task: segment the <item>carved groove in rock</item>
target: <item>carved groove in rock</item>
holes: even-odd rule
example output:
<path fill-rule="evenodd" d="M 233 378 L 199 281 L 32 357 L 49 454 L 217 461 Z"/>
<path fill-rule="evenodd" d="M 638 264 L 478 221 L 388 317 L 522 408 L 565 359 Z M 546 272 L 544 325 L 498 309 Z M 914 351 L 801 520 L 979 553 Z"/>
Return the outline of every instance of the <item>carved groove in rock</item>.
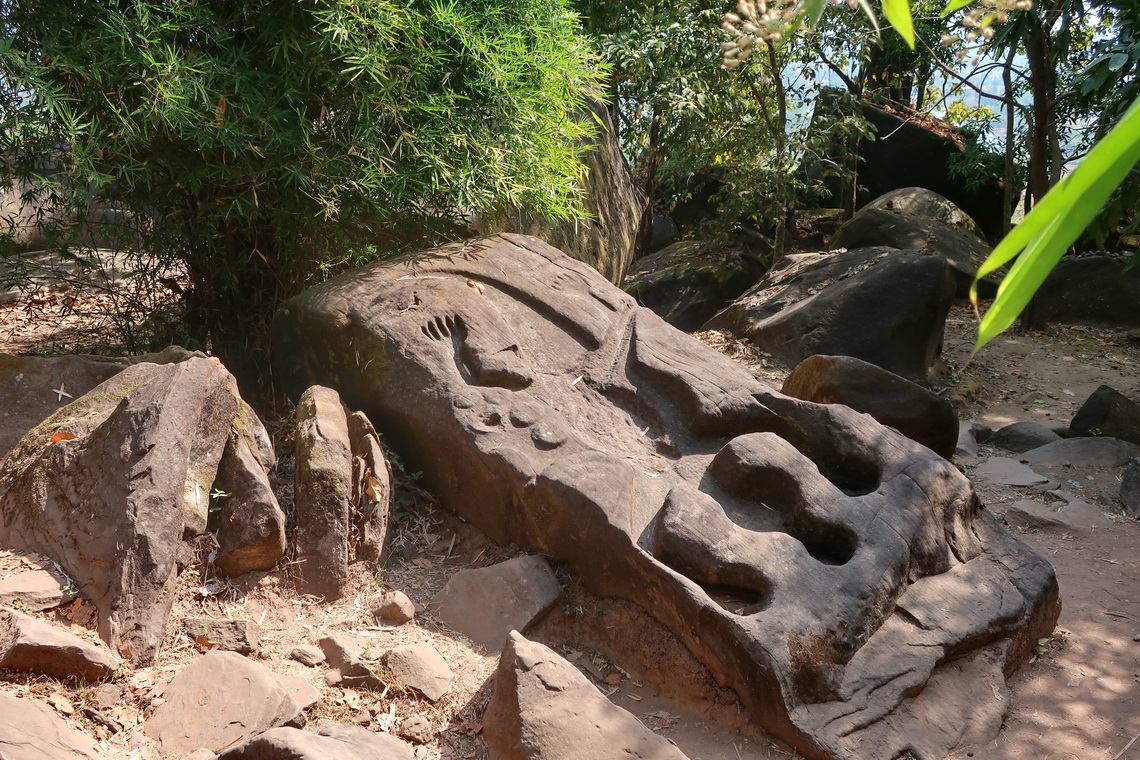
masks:
<path fill-rule="evenodd" d="M 643 606 L 674 631 L 721 682 L 739 692 L 757 721 L 810 757 L 879 760 L 911 751 L 924 760 L 952 750 L 963 734 L 945 731 L 922 687 L 937 680 L 937 695 L 989 690 L 995 673 L 1010 673 L 1055 624 L 1059 609 L 1056 581 L 1050 564 L 1005 532 L 982 507 L 964 476 L 941 457 L 862 414 L 782 396 L 728 359 L 672 328 L 586 267 L 532 237 L 499 235 L 357 270 L 317 287 L 285 305 L 276 322 L 278 375 L 297 393 L 315 381 L 335 388 L 401 445 L 442 501 L 500 542 L 515 542 L 572 566 L 596 594 L 623 597 Z"/>

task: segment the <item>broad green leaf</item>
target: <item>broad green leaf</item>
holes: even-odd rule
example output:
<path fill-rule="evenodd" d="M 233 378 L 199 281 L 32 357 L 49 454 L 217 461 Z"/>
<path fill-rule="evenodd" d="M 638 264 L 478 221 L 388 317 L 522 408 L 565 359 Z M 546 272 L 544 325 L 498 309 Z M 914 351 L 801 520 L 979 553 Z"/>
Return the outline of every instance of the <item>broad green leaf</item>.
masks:
<path fill-rule="evenodd" d="M 945 7 L 941 13 L 941 17 L 945 18 L 952 13 L 971 4 L 972 0 L 951 0 Z"/>
<path fill-rule="evenodd" d="M 1140 99 L 1138 99 L 1111 132 L 1098 142 L 1076 169 L 1049 192 L 1024 220 L 1005 237 L 981 266 L 971 289 L 971 301 L 977 306 L 977 281 L 1019 256 L 999 287 L 997 296 L 981 323 L 974 353 L 1012 324 L 1055 265 L 1105 204 L 1110 196 L 1140 159 Z"/>
<path fill-rule="evenodd" d="M 882 6 L 884 14 L 889 22 L 903 38 L 912 50 L 915 46 L 915 36 L 909 0 L 882 0 Z"/>

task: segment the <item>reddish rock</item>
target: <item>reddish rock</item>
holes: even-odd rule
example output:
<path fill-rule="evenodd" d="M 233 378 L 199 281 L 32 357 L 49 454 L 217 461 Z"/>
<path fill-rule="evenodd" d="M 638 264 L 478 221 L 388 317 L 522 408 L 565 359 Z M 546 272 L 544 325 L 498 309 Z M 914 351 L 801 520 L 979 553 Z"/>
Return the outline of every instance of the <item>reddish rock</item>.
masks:
<path fill-rule="evenodd" d="M 183 622 L 185 632 L 192 639 L 199 643 L 206 642 L 207 646 L 226 651 L 232 651 L 241 654 L 248 654 L 257 650 L 260 645 L 260 630 L 256 623 L 246 620 L 217 619 L 213 618 L 186 618 Z"/>
<path fill-rule="evenodd" d="M 529 641 L 514 631 L 508 638 L 495 675 L 494 693 L 484 716 L 484 735 L 492 760 L 561 760 L 572 758 L 607 760 L 685 760 L 686 756 L 666 739 L 652 732 L 632 714 L 612 703 L 576 668 L 548 647 Z"/>
<path fill-rule="evenodd" d="M 0 757 L 4 760 L 95 760 L 98 756 L 95 744 L 88 735 L 72 728 L 47 705 L 30 698 L 18 698 L 0 691 Z"/>
<path fill-rule="evenodd" d="M 213 562 L 215 568 L 223 575 L 236 576 L 252 571 L 272 569 L 284 554 L 286 518 L 278 503 L 269 479 L 276 465 L 276 458 L 268 433 L 253 410 L 242 401 L 220 462 L 213 492 L 220 491 L 226 494 L 215 503 L 209 526 L 216 534 L 219 546 Z"/>
<path fill-rule="evenodd" d="M 401 591 L 395 590 L 383 591 L 372 605 L 371 614 L 382 623 L 388 625 L 400 625 L 412 621 L 415 615 L 415 605 L 408 596 Z"/>
<path fill-rule="evenodd" d="M 272 729 L 227 750 L 218 756 L 217 760 L 413 760 L 414 755 L 407 744 L 392 736 L 372 732 L 358 726 L 335 724 L 313 733 L 292 728 L 278 728 Z"/>
<path fill-rule="evenodd" d="M 274 673 L 263 666 L 233 652 L 210 651 L 176 674 L 164 693 L 165 701 L 144 726 L 144 731 L 158 741 L 160 752 L 167 755 L 185 754 L 202 747 L 218 752 L 241 740 L 291 721 L 299 714 L 299 708 L 289 690 Z"/>
<path fill-rule="evenodd" d="M 183 539 L 205 531 L 211 487 L 240 401 L 235 381 L 215 360 L 194 356 L 175 365 L 136 364 L 61 409 L 24 436 L 0 469 L 0 546 L 41 553 L 56 559 L 99 612 L 99 634 L 116 650 L 144 665 L 152 662 L 164 633 L 179 565 L 190 560 L 191 548 Z"/>
<path fill-rule="evenodd" d="M 88 681 L 95 681 L 113 676 L 123 664 L 121 659 L 110 652 L 77 636 L 40 620 L 9 609 L 0 609 L 0 670 L 26 671 L 60 679 L 75 678 Z"/>
<path fill-rule="evenodd" d="M 451 688 L 452 671 L 437 650 L 429 643 L 424 643 L 400 646 L 389 650 L 384 657 L 384 664 L 404 687 L 412 689 L 420 693 L 431 702 L 436 702 L 446 694 Z"/>
<path fill-rule="evenodd" d="M 944 458 L 951 459 L 957 445 L 959 429 L 957 415 L 949 401 L 920 386 L 877 366 L 853 357 L 816 355 L 803 360 L 785 379 L 781 392 L 789 396 L 823 404 L 843 404 L 857 411 L 869 414 L 880 423 L 893 427 L 904 435 L 926 446 Z"/>
<path fill-rule="evenodd" d="M 433 599 L 431 605 L 440 620 L 489 650 L 496 651 L 501 649 L 509 632 L 513 630 L 524 631 L 528 625 L 553 605 L 563 591 L 547 561 L 538 554 L 512 559 L 489 567 L 459 571 L 449 579 L 446 585 Z"/>

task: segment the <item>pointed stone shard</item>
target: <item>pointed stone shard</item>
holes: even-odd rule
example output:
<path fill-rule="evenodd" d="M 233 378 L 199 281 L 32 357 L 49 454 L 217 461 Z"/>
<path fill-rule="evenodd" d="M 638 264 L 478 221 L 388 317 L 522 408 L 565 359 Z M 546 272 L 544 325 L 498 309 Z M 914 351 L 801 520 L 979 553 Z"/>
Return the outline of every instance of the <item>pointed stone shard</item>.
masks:
<path fill-rule="evenodd" d="M 611 760 L 686 760 L 686 756 L 667 740 L 648 729 L 632 714 L 612 703 L 575 667 L 548 647 L 528 640 L 517 632 L 512 632 L 507 639 L 495 677 L 494 693 L 484 716 L 484 735 L 493 760 L 560 760 L 571 758 Z"/>

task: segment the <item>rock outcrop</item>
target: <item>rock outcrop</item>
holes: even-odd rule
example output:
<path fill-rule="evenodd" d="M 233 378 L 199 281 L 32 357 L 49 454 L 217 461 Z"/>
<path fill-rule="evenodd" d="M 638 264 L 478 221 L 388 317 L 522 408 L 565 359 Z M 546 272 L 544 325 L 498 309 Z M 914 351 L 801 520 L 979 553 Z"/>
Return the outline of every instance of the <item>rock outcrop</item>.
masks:
<path fill-rule="evenodd" d="M 665 324 L 589 268 L 531 237 L 503 235 L 373 265 L 335 278 L 287 303 L 275 321 L 277 376 L 297 395 L 314 383 L 328 385 L 406 447 L 404 452 L 442 502 L 501 543 L 513 542 L 569 565 L 595 593 L 634 600 L 672 629 L 722 684 L 737 690 L 757 721 L 810 757 L 877 760 L 905 753 L 936 757 L 1001 725 L 998 704 L 975 722 L 976 693 L 992 693 L 1054 626 L 1059 610 L 1056 580 L 1050 564 L 1009 534 L 983 509 L 962 473 L 928 449 L 844 406 L 815 404 L 781 395 L 737 364 Z M 939 279 L 949 280 L 942 258 L 933 256 Z"/>
<path fill-rule="evenodd" d="M 704 329 L 724 329 L 751 340 L 755 345 L 793 366 L 814 354 L 850 356 L 866 361 L 915 382 L 926 383 L 935 375 L 945 322 L 956 288 L 953 270 L 939 254 L 882 247 L 858 249 L 836 254 L 804 254 L 789 256 L 787 265 L 769 272 L 760 282 L 710 320 Z"/>

